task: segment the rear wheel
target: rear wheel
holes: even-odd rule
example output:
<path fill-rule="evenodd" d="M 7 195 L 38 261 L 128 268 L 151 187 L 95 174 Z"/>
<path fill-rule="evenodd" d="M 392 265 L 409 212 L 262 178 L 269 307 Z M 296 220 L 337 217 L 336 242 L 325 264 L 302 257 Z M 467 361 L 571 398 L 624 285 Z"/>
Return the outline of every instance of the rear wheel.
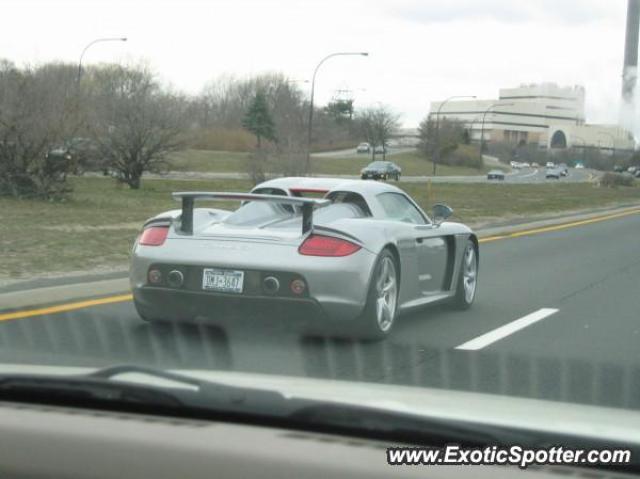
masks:
<path fill-rule="evenodd" d="M 379 256 L 373 271 L 372 279 L 370 283 L 366 304 L 364 310 L 359 319 L 358 330 L 355 335 L 366 340 L 379 340 L 385 338 L 391 331 L 396 319 L 399 288 L 399 277 L 395 257 L 389 250 L 385 248 Z"/>
<path fill-rule="evenodd" d="M 477 286 L 478 272 L 478 257 L 476 247 L 473 241 L 469 240 L 467 244 L 463 255 L 462 262 L 457 285 L 456 294 L 454 298 L 454 306 L 459 309 L 469 309 L 475 298 Z"/>

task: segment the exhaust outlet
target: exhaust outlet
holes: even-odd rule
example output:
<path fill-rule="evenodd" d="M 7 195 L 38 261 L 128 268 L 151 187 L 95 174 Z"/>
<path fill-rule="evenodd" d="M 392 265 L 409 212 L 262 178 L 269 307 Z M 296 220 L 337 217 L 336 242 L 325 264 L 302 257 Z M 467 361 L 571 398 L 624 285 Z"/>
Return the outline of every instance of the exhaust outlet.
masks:
<path fill-rule="evenodd" d="M 175 288 L 183 287 L 182 286 L 184 282 L 184 277 L 182 272 L 178 270 L 173 270 L 168 274 L 167 279 L 168 285 Z"/>
<path fill-rule="evenodd" d="M 269 276 L 263 279 L 263 288 L 266 294 L 275 294 L 279 291 L 280 287 L 280 283 L 279 283 L 278 279 L 272 276 Z"/>

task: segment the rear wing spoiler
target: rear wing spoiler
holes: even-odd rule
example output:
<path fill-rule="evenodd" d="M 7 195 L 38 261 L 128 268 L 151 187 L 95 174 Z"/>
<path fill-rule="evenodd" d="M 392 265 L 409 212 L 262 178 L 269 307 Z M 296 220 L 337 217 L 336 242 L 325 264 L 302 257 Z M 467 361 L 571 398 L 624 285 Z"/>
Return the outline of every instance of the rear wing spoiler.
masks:
<path fill-rule="evenodd" d="M 302 213 L 302 235 L 312 230 L 313 224 L 313 213 L 314 209 L 323 207 L 329 205 L 332 201 L 324 199 L 303 198 L 277 195 L 242 193 L 216 192 L 176 192 L 171 195 L 177 200 L 181 200 L 182 206 L 182 210 L 179 230 L 184 234 L 193 235 L 193 226 L 194 204 L 196 199 L 215 200 L 258 201 L 262 201 L 295 206 L 300 206 Z"/>

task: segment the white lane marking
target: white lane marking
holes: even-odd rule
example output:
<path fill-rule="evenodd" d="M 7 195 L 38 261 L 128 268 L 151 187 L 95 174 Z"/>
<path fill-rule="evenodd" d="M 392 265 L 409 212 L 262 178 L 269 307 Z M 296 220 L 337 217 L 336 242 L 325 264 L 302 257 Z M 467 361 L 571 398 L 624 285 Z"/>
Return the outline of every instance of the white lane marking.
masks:
<path fill-rule="evenodd" d="M 482 335 L 460 345 L 454 348 L 460 350 L 479 350 L 501 339 L 543 319 L 558 312 L 558 309 L 548 308 L 543 308 Z"/>

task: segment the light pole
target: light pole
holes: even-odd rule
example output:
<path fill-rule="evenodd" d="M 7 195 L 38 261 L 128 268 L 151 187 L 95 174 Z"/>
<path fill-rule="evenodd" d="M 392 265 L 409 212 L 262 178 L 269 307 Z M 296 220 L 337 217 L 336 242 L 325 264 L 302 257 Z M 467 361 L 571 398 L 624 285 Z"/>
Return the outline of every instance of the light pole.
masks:
<path fill-rule="evenodd" d="M 487 108 L 484 112 L 482 116 L 481 128 L 480 149 L 480 160 L 482 160 L 484 145 L 484 134 L 486 115 L 494 108 L 500 106 L 513 106 L 515 103 L 494 103 Z"/>
<path fill-rule="evenodd" d="M 307 155 L 306 157 L 305 170 L 306 174 L 310 174 L 310 161 L 312 137 L 312 126 L 314 110 L 314 97 L 316 76 L 319 69 L 324 62 L 330 58 L 337 56 L 368 56 L 368 52 L 338 52 L 327 55 L 317 65 L 313 73 L 310 100 L 310 107 L 308 121 Z"/>
<path fill-rule="evenodd" d="M 113 42 L 117 41 L 122 42 L 126 42 L 128 38 L 124 37 L 115 37 L 111 38 L 99 38 L 92 41 L 86 45 L 81 54 L 78 65 L 77 82 L 79 83 L 81 78 L 82 72 L 82 61 L 85 54 L 88 49 L 92 46 L 97 43 L 104 42 Z"/>
<path fill-rule="evenodd" d="M 439 119 L 440 113 L 444 105 L 450 101 L 456 99 L 467 98 L 471 98 L 475 99 L 477 96 L 461 95 L 455 95 L 457 96 L 452 96 L 446 99 L 440 104 L 436 113 L 435 136 L 435 154 L 433 160 L 433 176 L 436 177 L 436 166 L 439 161 L 440 152 L 439 137 Z"/>

